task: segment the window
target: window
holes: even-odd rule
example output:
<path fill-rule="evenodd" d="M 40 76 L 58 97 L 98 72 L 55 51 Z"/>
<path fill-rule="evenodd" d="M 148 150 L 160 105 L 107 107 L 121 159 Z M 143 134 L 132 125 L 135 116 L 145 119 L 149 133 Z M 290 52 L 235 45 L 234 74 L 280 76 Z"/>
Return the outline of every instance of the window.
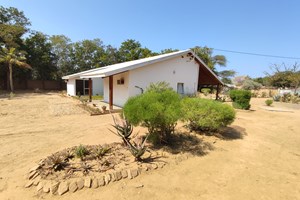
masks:
<path fill-rule="evenodd" d="M 184 83 L 177 83 L 177 93 L 180 94 L 184 94 Z"/>

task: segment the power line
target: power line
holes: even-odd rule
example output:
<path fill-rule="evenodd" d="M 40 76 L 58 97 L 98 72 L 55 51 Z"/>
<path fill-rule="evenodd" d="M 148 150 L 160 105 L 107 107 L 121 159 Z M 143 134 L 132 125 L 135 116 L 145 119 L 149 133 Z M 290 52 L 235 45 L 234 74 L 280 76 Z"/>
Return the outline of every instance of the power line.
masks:
<path fill-rule="evenodd" d="M 244 52 L 238 51 L 228 50 L 213 48 L 213 50 L 225 52 L 235 53 L 239 54 L 243 54 L 255 56 L 267 57 L 280 58 L 287 59 L 300 60 L 300 57 L 296 57 L 282 56 L 274 55 L 262 54 L 254 53 Z"/>

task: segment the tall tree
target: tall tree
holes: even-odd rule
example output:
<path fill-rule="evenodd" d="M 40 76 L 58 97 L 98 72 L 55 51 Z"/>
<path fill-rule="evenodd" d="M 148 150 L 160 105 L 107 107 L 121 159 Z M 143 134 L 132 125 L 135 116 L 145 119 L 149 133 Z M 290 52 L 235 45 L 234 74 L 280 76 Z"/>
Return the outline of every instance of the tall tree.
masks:
<path fill-rule="evenodd" d="M 11 49 L 3 48 L 1 53 L 0 56 L 0 63 L 6 63 L 9 67 L 9 74 L 10 86 L 11 92 L 14 92 L 13 81 L 13 66 L 17 66 L 22 68 L 31 69 L 31 66 L 24 62 L 26 60 L 25 56 L 18 52 L 17 52 L 15 48 L 9 48 Z"/>
<path fill-rule="evenodd" d="M 212 48 L 196 46 L 196 47 L 193 48 L 193 50 L 198 57 L 200 57 L 203 62 L 211 69 L 215 72 L 216 72 L 216 65 L 222 66 L 226 66 L 227 62 L 226 57 L 222 55 L 214 55 L 213 57 L 213 52 Z"/>
<path fill-rule="evenodd" d="M 60 78 L 61 77 L 65 75 L 71 74 L 75 72 L 74 69 L 74 62 L 72 58 L 73 46 L 73 42 L 72 44 L 71 39 L 66 36 L 62 35 L 54 35 L 49 38 L 49 39 L 51 42 L 52 49 L 52 53 L 55 54 L 55 55 L 57 59 L 57 66 L 58 70 L 57 74 Z"/>
<path fill-rule="evenodd" d="M 78 42 L 76 42 L 73 46 L 72 58 L 74 62 L 75 66 L 75 71 L 82 71 L 91 69 L 104 66 L 104 64 L 101 59 L 101 58 L 105 52 L 103 42 L 99 39 L 96 39 L 92 40 L 85 40 Z"/>
<path fill-rule="evenodd" d="M 7 48 L 12 48 L 10 47 L 18 48 L 22 45 L 22 41 L 21 37 L 29 30 L 28 26 L 30 26 L 30 22 L 28 18 L 25 17 L 24 13 L 16 8 L 11 7 L 7 8 L 0 6 L 0 43 L 1 47 L 3 45 Z"/>
<path fill-rule="evenodd" d="M 27 53 L 26 58 L 27 56 L 27 61 L 32 67 L 33 68 L 32 73 L 32 77 L 33 79 L 42 80 L 55 80 L 60 78 L 57 74 L 57 60 L 56 56 L 52 52 L 52 45 L 47 36 L 40 32 L 35 32 L 30 35 L 25 41 L 25 49 Z"/>
<path fill-rule="evenodd" d="M 224 70 L 219 72 L 216 74 L 220 77 L 221 77 L 222 82 L 226 84 L 231 84 L 232 82 L 231 78 L 232 79 L 235 75 L 237 73 L 233 70 Z"/>
<path fill-rule="evenodd" d="M 141 44 L 137 41 L 132 39 L 127 39 L 129 40 L 125 40 L 121 45 L 119 49 L 120 61 L 121 62 L 123 62 L 135 60 L 152 56 L 153 55 L 152 51 L 147 48 L 142 48 Z"/>

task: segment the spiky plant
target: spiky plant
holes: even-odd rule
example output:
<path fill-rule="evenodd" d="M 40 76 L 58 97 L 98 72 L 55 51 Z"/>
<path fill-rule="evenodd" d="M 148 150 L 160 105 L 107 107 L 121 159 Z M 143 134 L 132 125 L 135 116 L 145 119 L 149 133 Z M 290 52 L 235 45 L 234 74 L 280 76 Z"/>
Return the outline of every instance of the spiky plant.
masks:
<path fill-rule="evenodd" d="M 63 156 L 59 154 L 54 154 L 49 157 L 48 158 L 47 166 L 54 170 L 54 171 L 58 171 L 63 170 L 66 165 L 66 164 L 65 160 Z"/>
<path fill-rule="evenodd" d="M 106 155 L 111 149 L 110 147 L 100 147 L 102 146 L 98 147 L 95 151 L 95 156 L 98 158 L 100 158 Z"/>
<path fill-rule="evenodd" d="M 88 150 L 84 145 L 80 144 L 77 148 L 76 146 L 75 153 L 76 157 L 81 158 L 79 159 L 83 160 L 85 156 L 89 154 L 89 151 Z"/>
<path fill-rule="evenodd" d="M 123 117 L 123 119 L 119 120 L 115 119 L 114 115 L 111 114 L 114 122 L 114 125 L 112 125 L 116 130 L 116 132 L 113 131 L 109 129 L 111 132 L 120 137 L 121 137 L 124 143 L 125 144 L 126 144 L 126 140 L 130 141 L 130 137 L 133 131 L 133 126 Z"/>
<path fill-rule="evenodd" d="M 130 141 L 125 139 L 125 141 L 127 144 L 129 148 L 129 150 L 133 156 L 134 156 L 137 161 L 142 161 L 141 157 L 142 157 L 145 152 L 146 152 L 147 148 L 145 145 L 146 142 L 149 135 L 149 133 L 143 140 L 140 144 L 138 144 L 134 142 L 130 142 Z"/>

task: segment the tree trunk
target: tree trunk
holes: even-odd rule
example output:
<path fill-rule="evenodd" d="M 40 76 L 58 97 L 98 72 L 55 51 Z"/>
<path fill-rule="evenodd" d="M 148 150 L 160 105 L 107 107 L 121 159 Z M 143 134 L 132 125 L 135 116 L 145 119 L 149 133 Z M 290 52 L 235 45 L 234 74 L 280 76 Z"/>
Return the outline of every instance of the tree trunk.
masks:
<path fill-rule="evenodd" d="M 12 65 L 13 64 L 9 63 L 9 76 L 10 86 L 11 92 L 14 92 L 13 82 L 12 71 Z"/>

